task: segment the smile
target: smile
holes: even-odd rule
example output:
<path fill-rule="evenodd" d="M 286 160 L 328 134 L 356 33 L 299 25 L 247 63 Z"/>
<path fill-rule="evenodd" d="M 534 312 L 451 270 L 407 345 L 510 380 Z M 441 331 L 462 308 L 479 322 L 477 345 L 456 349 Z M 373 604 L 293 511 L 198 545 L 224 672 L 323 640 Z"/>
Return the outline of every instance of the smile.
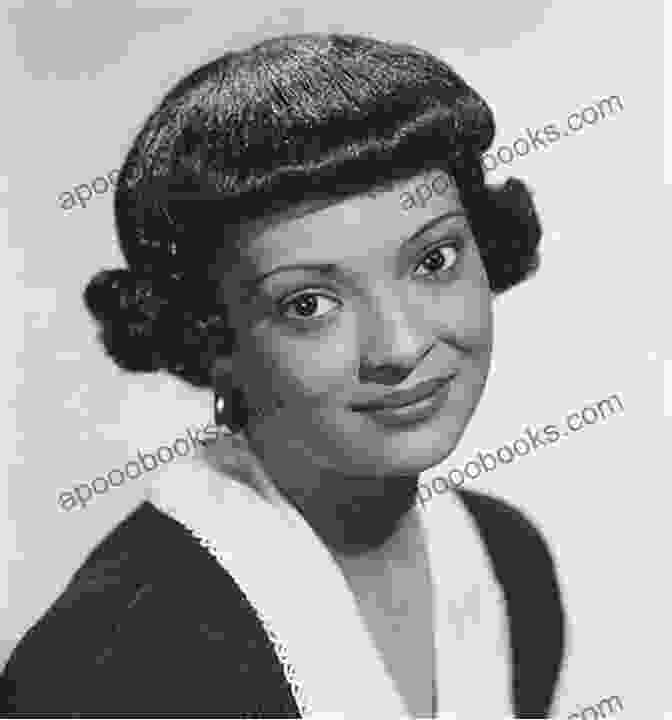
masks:
<path fill-rule="evenodd" d="M 382 425 L 393 427 L 415 424 L 427 420 L 437 413 L 443 406 L 451 390 L 456 372 L 451 375 L 423 382 L 410 389 L 391 393 L 366 403 L 354 404 L 350 406 L 352 410 L 367 415 L 376 422 Z"/>

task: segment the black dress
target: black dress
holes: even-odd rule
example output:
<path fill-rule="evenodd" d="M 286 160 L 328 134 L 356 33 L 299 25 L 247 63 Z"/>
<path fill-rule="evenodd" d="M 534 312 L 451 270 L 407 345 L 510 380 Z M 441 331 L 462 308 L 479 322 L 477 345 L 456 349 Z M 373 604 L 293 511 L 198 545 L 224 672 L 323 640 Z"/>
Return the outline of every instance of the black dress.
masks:
<path fill-rule="evenodd" d="M 0 678 L 0 707 L 8 717 L 301 717 L 281 665 L 254 610 L 232 578 L 181 524 L 144 502 L 95 548 L 55 603 L 20 641 Z M 541 534 L 522 513 L 501 500 L 461 489 L 458 493 L 477 525 L 505 597 L 510 629 L 512 674 L 511 695 L 517 718 L 539 718 L 548 715 L 564 654 L 565 616 L 553 561 Z"/>

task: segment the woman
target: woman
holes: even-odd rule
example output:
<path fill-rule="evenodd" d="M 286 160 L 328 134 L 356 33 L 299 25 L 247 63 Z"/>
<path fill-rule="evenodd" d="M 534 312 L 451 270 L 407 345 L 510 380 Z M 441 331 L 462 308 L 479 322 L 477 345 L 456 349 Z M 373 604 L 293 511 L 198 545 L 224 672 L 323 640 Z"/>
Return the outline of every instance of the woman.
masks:
<path fill-rule="evenodd" d="M 149 497 L 94 550 L 60 598 L 23 640 L 7 666 L 5 679 L 12 713 L 284 717 L 330 712 L 369 717 L 434 716 L 455 711 L 458 717 L 544 717 L 550 706 L 563 655 L 564 617 L 552 560 L 538 531 L 517 511 L 498 500 L 465 490 L 451 490 L 421 513 L 415 503 L 419 475 L 451 455 L 483 393 L 491 359 L 491 300 L 536 270 L 541 229 L 527 187 L 514 179 L 497 188 L 486 187 L 480 158 L 494 139 L 494 120 L 488 105 L 448 65 L 415 48 L 344 35 L 302 35 L 268 40 L 245 51 L 230 53 L 193 72 L 169 92 L 138 135 L 121 170 L 115 197 L 117 232 L 129 268 L 101 271 L 85 290 L 86 305 L 101 325 L 101 342 L 118 365 L 130 371 L 167 371 L 198 387 L 214 388 L 216 423 L 232 430 L 204 448 L 192 469 L 167 465 Z"/>

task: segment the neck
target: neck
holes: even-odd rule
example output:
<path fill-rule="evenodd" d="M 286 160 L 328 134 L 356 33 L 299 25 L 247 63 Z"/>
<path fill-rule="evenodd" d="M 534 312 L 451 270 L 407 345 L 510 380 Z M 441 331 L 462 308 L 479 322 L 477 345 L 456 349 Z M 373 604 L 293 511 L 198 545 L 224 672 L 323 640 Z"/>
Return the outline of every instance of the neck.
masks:
<path fill-rule="evenodd" d="M 408 512 L 414 507 L 417 490 L 417 478 L 387 478 L 383 479 L 334 477 L 329 473 L 320 473 L 320 490 L 311 493 L 286 491 L 280 488 L 293 503 L 324 542 L 335 553 L 348 556 L 365 554 L 380 548 L 398 533 Z"/>
<path fill-rule="evenodd" d="M 401 530 L 404 519 L 415 504 L 418 476 L 380 477 L 343 475 L 336 470 L 319 466 L 305 453 L 292 451 L 274 444 L 263 443 L 251 436 L 249 440 L 250 447 L 277 488 L 296 508 L 329 549 L 338 555 L 349 556 L 362 555 L 381 548 Z"/>

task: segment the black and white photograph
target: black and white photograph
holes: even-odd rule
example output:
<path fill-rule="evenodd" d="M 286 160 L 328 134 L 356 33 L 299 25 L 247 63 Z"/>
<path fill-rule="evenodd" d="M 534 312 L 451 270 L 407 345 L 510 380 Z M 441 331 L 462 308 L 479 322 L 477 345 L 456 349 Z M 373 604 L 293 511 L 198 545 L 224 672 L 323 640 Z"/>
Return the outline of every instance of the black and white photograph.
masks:
<path fill-rule="evenodd" d="M 663 449 L 670 438 L 672 408 L 666 220 L 672 176 L 666 157 L 662 4 L 530 0 L 412 5 L 344 3 L 279 6 L 272 3 L 42 1 L 9 2 L 4 27 L 6 93 L 0 207 L 6 234 L 6 317 L 9 325 L 8 442 L 0 532 L 0 718 L 221 718 L 672 718 L 662 638 L 669 637 L 669 466 Z"/>

